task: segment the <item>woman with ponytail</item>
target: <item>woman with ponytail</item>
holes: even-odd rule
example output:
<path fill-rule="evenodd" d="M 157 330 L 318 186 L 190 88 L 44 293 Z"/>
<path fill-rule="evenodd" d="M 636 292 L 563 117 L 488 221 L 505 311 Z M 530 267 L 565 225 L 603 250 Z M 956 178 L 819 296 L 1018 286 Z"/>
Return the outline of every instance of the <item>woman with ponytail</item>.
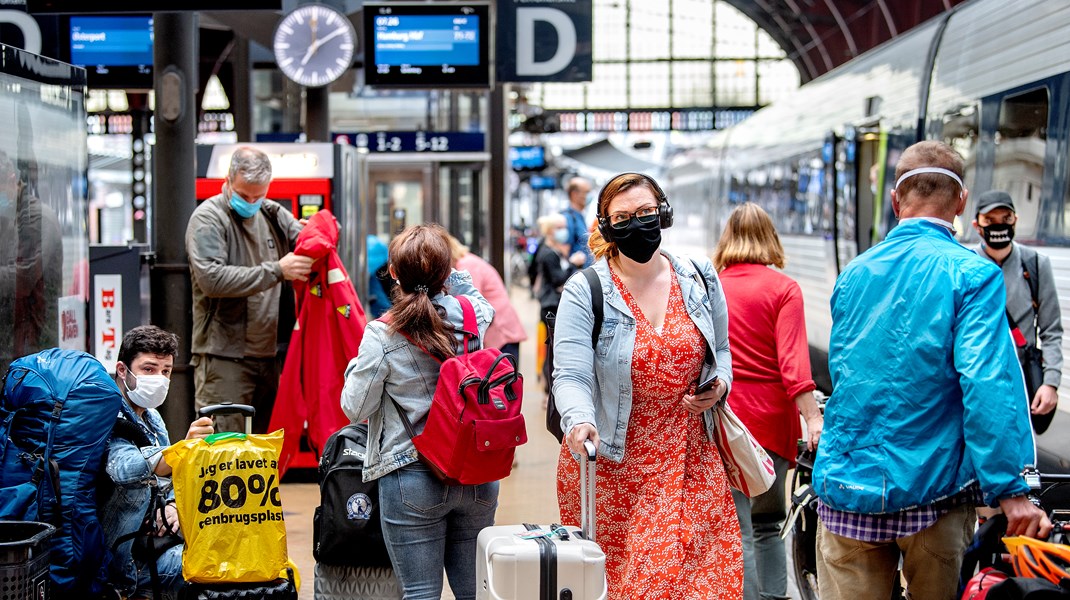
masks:
<path fill-rule="evenodd" d="M 343 410 L 354 423 L 368 419 L 369 433 L 364 472 L 365 481 L 378 480 L 382 527 L 393 566 L 406 599 L 440 599 L 445 569 L 452 591 L 459 600 L 475 598 L 476 537 L 481 529 L 493 524 L 498 494 L 498 482 L 472 486 L 453 486 L 442 483 L 419 459 L 398 411 L 403 411 L 418 435 L 423 429 L 437 383 L 441 361 L 463 351 L 463 314 L 456 296 L 466 295 L 474 307 L 479 332 L 470 332 L 481 342 L 495 312 L 475 287 L 468 272 L 453 270 L 448 232 L 437 224 L 409 227 L 389 244 L 388 261 L 390 275 L 395 279 L 392 308 L 379 320 L 368 324 L 357 356 L 348 364 L 341 402 Z"/>

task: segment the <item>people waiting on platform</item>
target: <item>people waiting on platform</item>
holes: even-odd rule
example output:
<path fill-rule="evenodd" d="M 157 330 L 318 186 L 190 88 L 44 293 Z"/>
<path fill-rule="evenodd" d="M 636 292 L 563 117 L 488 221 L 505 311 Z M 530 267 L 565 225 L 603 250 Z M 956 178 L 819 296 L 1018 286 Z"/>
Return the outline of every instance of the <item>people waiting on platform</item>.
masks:
<path fill-rule="evenodd" d="M 293 306 L 292 291 L 286 286 L 290 298 L 282 298 L 284 281 L 306 280 L 313 262 L 310 257 L 295 255 L 292 250 L 302 226 L 290 212 L 266 197 L 271 181 L 271 163 L 266 153 L 244 146 L 234 152 L 221 193 L 202 202 L 193 213 L 187 226 L 185 244 L 189 256 L 193 302 L 192 360 L 197 408 L 227 402 L 250 404 L 257 409 L 252 428 L 257 433 L 266 433 L 278 387 L 280 368 L 280 341 L 288 340 L 294 322 L 280 324 L 280 299 Z M 217 418 L 220 431 L 244 431 L 240 414 Z"/>
<path fill-rule="evenodd" d="M 719 281 L 710 260 L 676 257 L 661 248 L 661 229 L 672 224 L 671 208 L 656 181 L 644 175 L 626 172 L 611 179 L 597 197 L 598 228 L 590 242 L 604 297 L 603 334 L 592 349 L 592 291 L 585 277 L 574 277 L 565 284 L 556 318 L 553 391 L 566 437 L 559 456 L 558 491 L 562 522 L 580 524 L 579 467 L 572 453 L 582 454 L 584 440 L 592 439 L 601 457 L 597 469 L 596 538 L 605 552 L 609 598 L 661 598 L 681 596 L 728 599 L 742 598 L 743 570 L 739 524 L 719 452 L 713 438 L 711 409 L 730 391 L 732 372 L 726 305 Z M 695 393 L 708 348 L 712 349 L 717 380 L 710 391 Z"/>
<path fill-rule="evenodd" d="M 179 533 L 178 515 L 170 485 L 171 468 L 162 458 L 162 450 L 170 445 L 167 429 L 158 408 L 165 401 L 178 345 L 177 335 L 148 324 L 131 329 L 124 336 L 118 352 L 115 379 L 125 401 L 119 417 L 125 427 L 118 424 L 109 441 L 105 469 L 110 482 L 108 496 L 97 499 L 102 502 L 101 521 L 107 548 L 114 549 L 109 569 L 109 580 L 124 598 L 153 598 L 153 567 L 144 556 L 133 550 L 141 541 L 135 533 L 141 531 L 142 524 L 151 511 L 156 521 L 156 535 Z M 162 600 L 175 600 L 184 581 L 181 572 L 182 542 L 176 537 L 175 544 L 163 550 L 154 563 Z M 214 433 L 211 417 L 202 417 L 191 423 L 185 439 L 203 438 Z M 163 515 L 156 514 L 156 494 L 162 494 Z M 123 434 L 131 427 L 136 428 L 136 434 Z"/>
<path fill-rule="evenodd" d="M 730 214 L 714 255 L 713 262 L 719 273 L 728 307 L 729 337 L 732 343 L 733 385 L 730 406 L 773 459 L 777 479 L 768 491 L 752 499 L 733 489 L 743 537 L 745 582 L 744 600 L 766 600 L 787 598 L 787 571 L 785 545 L 778 533 L 786 516 L 785 490 L 787 471 L 795 466 L 797 443 L 803 436 L 799 412 L 806 418 L 807 447 L 813 451 L 821 434 L 823 420 L 813 394 L 816 387 L 812 378 L 801 288 L 793 279 L 770 267 L 784 268 L 784 251 L 772 220 L 760 206 L 746 202 Z"/>
<path fill-rule="evenodd" d="M 568 222 L 563 214 L 552 214 L 540 218 L 537 222 L 542 238 L 533 257 L 532 268 L 535 295 L 539 302 L 539 312 L 540 324 L 545 333 L 548 327 L 546 319 L 548 314 L 556 314 L 564 284 L 573 273 L 584 266 L 585 256 L 580 253 L 572 253 L 569 240 Z M 541 364 L 541 371 L 547 394 L 552 382 L 552 371 L 553 365 L 552 348 L 548 348 L 546 355 Z"/>
<path fill-rule="evenodd" d="M 1041 434 L 1050 425 L 1058 400 L 1058 388 L 1063 364 L 1061 311 L 1050 259 L 1032 248 L 1013 242 L 1018 218 L 1012 197 L 1004 191 L 992 190 L 979 195 L 977 211 L 972 224 L 982 240 L 976 249 L 977 253 L 1000 267 L 1007 293 L 1007 317 L 1017 348 L 1017 354 L 1025 375 L 1034 429 Z"/>
<path fill-rule="evenodd" d="M 369 234 L 366 239 L 368 282 L 368 310 L 372 318 L 378 318 L 388 310 L 391 304 L 389 280 L 382 276 L 385 272 L 387 260 L 387 247 L 377 235 Z M 386 279 L 387 285 L 383 285 Z"/>
<path fill-rule="evenodd" d="M 469 248 L 451 235 L 450 242 L 453 267 L 459 271 L 467 271 L 471 276 L 473 284 L 494 309 L 494 317 L 484 337 L 484 347 L 498 348 L 504 353 L 509 354 L 519 361 L 520 342 L 527 340 L 527 334 L 511 301 L 503 280 L 497 270 L 484 259 L 471 252 Z"/>
<path fill-rule="evenodd" d="M 594 258 L 588 244 L 590 229 L 584 215 L 584 211 L 588 203 L 590 194 L 592 189 L 589 181 L 581 177 L 574 177 L 569 180 L 566 188 L 569 204 L 561 213 L 567 221 L 569 235 L 568 243 L 572 253 L 581 253 L 584 259 L 583 268 L 593 263 Z"/>
<path fill-rule="evenodd" d="M 962 182 L 964 160 L 953 148 L 939 141 L 924 141 L 907 148 L 899 158 L 891 205 L 899 222 L 886 239 L 850 262 L 837 279 L 831 302 L 832 322 L 829 361 L 834 391 L 826 407 L 824 428 L 813 474 L 813 486 L 819 497 L 818 578 L 822 600 L 851 600 L 889 597 L 900 567 L 911 597 L 939 600 L 955 599 L 963 554 L 974 528 L 975 505 L 1000 506 L 1008 521 L 1007 535 L 1047 536 L 1052 523 L 1025 495 L 1030 489 L 1019 473 L 1036 459 L 1021 372 L 1007 331 L 1004 288 L 998 267 L 955 241 L 953 220 L 965 210 L 968 194 Z"/>
<path fill-rule="evenodd" d="M 369 436 L 364 473 L 365 481 L 378 480 L 383 532 L 393 566 L 406 599 L 438 600 L 442 593 L 444 567 L 453 593 L 460 600 L 475 598 L 476 537 L 482 528 L 493 525 L 499 487 L 497 482 L 478 485 L 446 485 L 420 461 L 399 412 L 403 410 L 417 435 L 422 432 L 439 376 L 440 361 L 463 350 L 463 315 L 458 296 L 467 296 L 475 310 L 480 341 L 496 315 L 490 303 L 477 291 L 468 272 L 453 270 L 449 235 L 440 225 L 411 226 L 393 239 L 389 247 L 389 272 L 398 281 L 393 305 L 383 318 L 368 324 L 357 356 L 348 364 L 341 402 L 344 412 L 354 422 L 369 420 Z"/>

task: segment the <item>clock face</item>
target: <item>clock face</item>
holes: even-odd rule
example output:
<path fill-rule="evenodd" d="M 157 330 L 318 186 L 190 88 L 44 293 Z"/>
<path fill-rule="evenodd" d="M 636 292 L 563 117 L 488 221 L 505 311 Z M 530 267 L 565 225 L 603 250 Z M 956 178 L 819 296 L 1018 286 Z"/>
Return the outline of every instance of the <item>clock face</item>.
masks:
<path fill-rule="evenodd" d="M 352 64 L 355 46 L 355 33 L 350 21 L 341 13 L 327 6 L 315 4 L 301 6 L 286 15 L 279 24 L 275 32 L 273 46 L 275 57 L 279 67 L 287 77 L 299 84 L 310 87 L 324 86 L 339 78 Z"/>

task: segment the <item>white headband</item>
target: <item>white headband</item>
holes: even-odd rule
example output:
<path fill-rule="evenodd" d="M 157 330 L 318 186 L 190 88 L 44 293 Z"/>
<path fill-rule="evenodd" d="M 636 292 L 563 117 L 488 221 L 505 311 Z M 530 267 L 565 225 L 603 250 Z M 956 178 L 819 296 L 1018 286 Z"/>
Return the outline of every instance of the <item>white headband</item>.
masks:
<path fill-rule="evenodd" d="M 935 167 L 922 167 L 908 171 L 898 178 L 895 188 L 898 189 L 904 180 L 915 175 L 929 173 L 933 173 L 942 174 L 952 178 L 960 185 L 960 188 L 965 189 L 965 187 L 960 177 L 952 171 L 943 168 Z"/>

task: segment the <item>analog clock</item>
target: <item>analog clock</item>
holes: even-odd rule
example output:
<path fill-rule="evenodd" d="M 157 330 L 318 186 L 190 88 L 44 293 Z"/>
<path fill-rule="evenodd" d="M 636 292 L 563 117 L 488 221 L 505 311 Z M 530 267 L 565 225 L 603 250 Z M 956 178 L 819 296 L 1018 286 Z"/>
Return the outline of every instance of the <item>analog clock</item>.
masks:
<path fill-rule="evenodd" d="M 325 86 L 340 77 L 352 64 L 356 41 L 353 27 L 346 16 L 333 8 L 320 4 L 307 4 L 300 6 L 283 17 L 275 31 L 273 43 L 274 54 L 279 67 L 286 76 L 300 85 L 312 87 Z"/>

